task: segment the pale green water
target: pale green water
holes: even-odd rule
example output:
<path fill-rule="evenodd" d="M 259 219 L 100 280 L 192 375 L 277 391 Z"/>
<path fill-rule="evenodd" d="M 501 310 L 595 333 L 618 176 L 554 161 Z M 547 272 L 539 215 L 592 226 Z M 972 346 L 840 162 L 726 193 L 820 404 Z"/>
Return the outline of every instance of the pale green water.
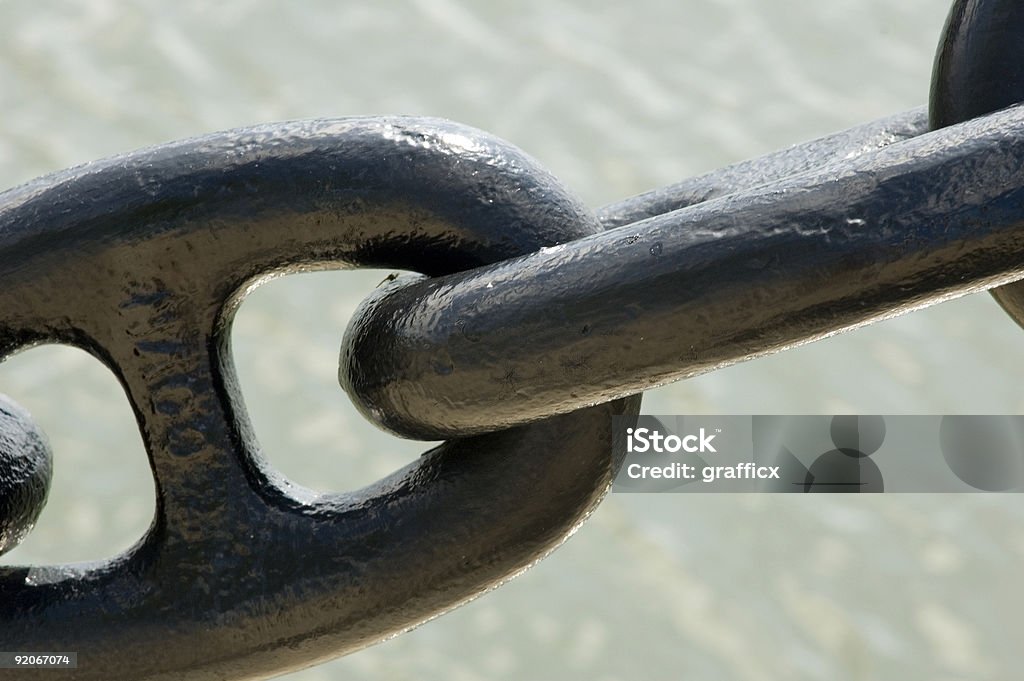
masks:
<path fill-rule="evenodd" d="M 562 0 L 476 3 L 436 0 L 370 4 L 242 2 L 18 2 L 0 4 L 0 188 L 49 171 L 148 144 L 267 120 L 376 113 L 430 114 L 472 124 L 519 144 L 594 205 L 925 102 L 933 52 L 948 5 L 937 0 L 828 0 L 606 3 Z M 1016 580 L 1024 553 L 1024 505 L 1016 496 L 920 495 L 861 497 L 623 495 L 611 497 L 572 541 L 539 566 L 493 594 L 397 639 L 289 679 L 741 679 L 1014 679 L 1024 600 Z M 647 413 L 1022 413 L 1024 334 L 983 294 L 648 393 Z M 297 482 L 324 489 L 353 488 L 416 456 L 425 446 L 392 439 L 361 421 L 335 383 L 337 347 L 350 309 L 384 274 L 330 273 L 281 279 L 256 292 L 240 311 L 234 342 L 247 401 L 269 458 Z M 51 500 L 35 533 L 3 562 L 55 562 L 106 557 L 128 546 L 146 529 L 152 512 L 152 486 L 126 402 L 113 378 L 83 353 L 46 347 L 0 365 L 0 387 L 32 410 L 49 434 L 58 458 Z"/>

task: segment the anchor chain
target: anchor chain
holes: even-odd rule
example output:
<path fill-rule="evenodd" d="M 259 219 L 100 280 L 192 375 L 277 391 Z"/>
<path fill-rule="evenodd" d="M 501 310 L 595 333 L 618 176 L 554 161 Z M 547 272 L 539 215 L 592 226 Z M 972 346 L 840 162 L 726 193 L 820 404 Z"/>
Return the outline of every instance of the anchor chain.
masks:
<path fill-rule="evenodd" d="M 244 291 L 271 275 L 330 266 L 403 268 L 436 275 L 519 255 L 595 232 L 596 220 L 546 172 L 522 152 L 480 131 L 433 119 L 374 118 L 310 121 L 236 130 L 145 150 L 55 174 L 0 195 L 0 355 L 46 340 L 77 345 L 99 358 L 120 378 L 135 412 L 155 479 L 158 512 L 147 535 L 123 556 L 87 565 L 0 567 L 0 651 L 80 650 L 84 654 L 75 679 L 194 679 L 259 678 L 298 668 L 368 645 L 439 614 L 499 584 L 545 555 L 572 533 L 606 493 L 617 467 L 610 419 L 639 412 L 638 396 L 489 435 L 451 439 L 385 479 L 354 493 L 319 495 L 292 486 L 263 464 L 237 388 L 228 343 L 232 316 Z M 3 442 L 31 441 L 31 421 L 2 420 Z M 23 514 L 3 519 L 21 532 L 31 518 Z M 22 496 L 28 516 L 37 512 L 38 497 Z M 38 448 L 21 448 L 14 456 L 39 459 Z M 24 670 L 23 677 L 44 676 L 49 670 Z"/>
<path fill-rule="evenodd" d="M 81 649 L 89 658 L 69 679 L 173 679 L 262 678 L 356 650 L 444 612 L 528 567 L 571 534 L 603 498 L 624 454 L 611 429 L 612 415 L 637 416 L 643 390 L 985 288 L 1019 321 L 1024 320 L 1024 250 L 1024 107 L 1004 108 L 1024 99 L 1022 11 L 1008 0 L 958 0 L 953 6 L 936 62 L 930 110 L 908 111 L 589 212 L 532 158 L 486 133 L 440 120 L 396 117 L 319 120 L 234 130 L 140 151 L 61 172 L 0 195 L 0 358 L 43 341 L 72 344 L 94 354 L 118 376 L 134 409 L 157 486 L 157 513 L 149 532 L 129 552 L 104 562 L 71 566 L 0 566 L 0 650 Z M 293 487 L 263 463 L 237 388 L 228 343 L 232 317 L 245 293 L 271 276 L 330 267 L 382 267 L 416 271 L 374 291 L 357 311 L 342 341 L 339 381 L 365 416 L 401 436 L 448 440 L 405 468 L 354 494 L 318 495 Z M 45 501 L 52 463 L 45 437 L 22 409 L 0 400 L 0 553 L 14 546 L 32 526 Z"/>
<path fill-rule="evenodd" d="M 941 301 L 1024 278 L 1024 185 L 1017 170 L 1024 162 L 1024 109 L 1014 108 L 934 132 L 908 137 L 890 135 L 891 143 L 797 173 L 516 259 L 441 278 L 397 281 L 376 293 L 349 325 L 341 354 L 340 381 L 361 411 L 383 427 L 401 435 L 429 439 L 503 428 L 655 387 Z M 771 168 L 771 158 L 754 166 Z"/>

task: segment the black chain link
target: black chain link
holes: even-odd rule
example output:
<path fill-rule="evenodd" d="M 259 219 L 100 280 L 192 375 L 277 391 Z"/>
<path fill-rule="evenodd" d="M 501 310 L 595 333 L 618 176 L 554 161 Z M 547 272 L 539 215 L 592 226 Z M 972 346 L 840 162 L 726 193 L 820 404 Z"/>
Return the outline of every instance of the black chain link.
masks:
<path fill-rule="evenodd" d="M 110 561 L 84 566 L 0 567 L 0 651 L 81 650 L 90 660 L 70 674 L 77 679 L 250 678 L 303 666 L 310 660 L 350 651 L 423 621 L 505 580 L 549 552 L 576 528 L 606 493 L 616 468 L 610 418 L 639 412 L 639 397 L 609 403 L 519 429 L 451 440 L 383 480 L 352 494 L 318 495 L 296 489 L 263 464 L 237 388 L 229 351 L 230 322 L 242 291 L 271 274 L 335 265 L 401 268 L 440 274 L 511 257 L 596 232 L 596 220 L 547 173 L 516 149 L 484 133 L 440 120 L 372 118 L 281 124 L 238 130 L 150 149 L 53 175 L 0 195 L 0 354 L 49 339 L 79 346 L 97 356 L 119 376 L 136 415 L 157 485 L 157 515 L 141 543 Z M 25 461 L 49 465 L 48 450 L 21 446 L 36 434 L 30 420 L 0 419 L 5 471 Z M 8 547 L 25 530 L 45 495 L 21 495 L 5 522 Z M 3 479 L 24 489 L 21 475 Z"/>
<path fill-rule="evenodd" d="M 1024 99 L 1024 10 L 1010 0 L 961 0 L 954 4 L 936 65 L 929 132 L 924 110 L 907 112 L 605 207 L 593 216 L 529 157 L 484 133 L 441 121 L 402 118 L 348 119 L 262 126 L 166 145 L 51 175 L 0 195 L 0 356 L 49 340 L 79 346 L 99 357 L 120 378 L 135 411 L 157 483 L 157 515 L 148 534 L 124 556 L 85 566 L 0 567 L 0 650 L 81 649 L 90 659 L 67 679 L 258 678 L 359 648 L 422 621 L 488 589 L 545 555 L 577 527 L 605 494 L 623 451 L 611 432 L 611 416 L 639 413 L 638 391 L 1024 276 L 1024 108 L 998 110 Z M 296 490 L 263 465 L 240 399 L 227 345 L 231 318 L 245 290 L 275 273 L 342 265 L 412 269 L 432 277 L 402 278 L 368 298 L 346 333 L 339 378 L 365 414 L 403 436 L 453 438 L 403 470 L 353 494 L 316 496 Z M 39 430 L 18 406 L 0 401 L 0 553 L 27 533 L 45 502 L 52 456 Z M 1024 284 L 1012 284 L 995 293 L 1011 315 L 1024 320 Z"/>
<path fill-rule="evenodd" d="M 875 124 L 868 145 L 858 130 L 839 137 L 856 142 L 859 154 L 805 158 L 794 164 L 801 172 L 783 176 L 794 155 L 778 155 L 725 171 L 721 183 L 714 174 L 677 189 L 648 195 L 651 206 L 674 206 L 705 192 L 719 197 L 511 261 L 436 279 L 397 282 L 375 294 L 369 306 L 351 322 L 342 353 L 340 380 L 362 412 L 390 430 L 405 436 L 432 439 L 509 427 L 633 393 L 931 304 L 1024 277 L 1021 165 L 1024 161 L 1024 109 L 1012 109 L 923 135 L 918 112 Z M 603 215 L 648 214 L 643 197 L 603 211 Z M 740 176 L 739 190 L 717 189 Z"/>

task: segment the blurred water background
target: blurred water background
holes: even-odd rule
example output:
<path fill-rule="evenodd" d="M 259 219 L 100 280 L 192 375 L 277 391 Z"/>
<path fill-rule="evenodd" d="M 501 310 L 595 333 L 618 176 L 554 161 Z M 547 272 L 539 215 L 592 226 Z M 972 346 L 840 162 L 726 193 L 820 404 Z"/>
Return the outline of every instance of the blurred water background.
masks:
<path fill-rule="evenodd" d="M 438 115 L 486 129 L 526 149 L 593 206 L 926 102 L 933 53 L 949 6 L 940 0 L 850 0 L 526 1 L 402 0 L 390 3 L 108 0 L 48 2 L 0 2 L 0 187 L 6 188 L 53 170 L 150 144 L 268 120 L 387 113 Z M 1017 677 L 1024 596 L 1017 582 L 1024 551 L 1024 505 L 1016 495 L 923 495 L 870 496 L 612 495 L 577 535 L 546 561 L 498 591 L 401 637 L 337 661 L 288 676 L 289 680 L 720 679 L 1005 679 Z M 1023 413 L 1024 335 L 985 293 L 647 393 L 644 412 L 654 414 Z M 300 484 L 324 490 L 354 489 L 417 456 L 426 446 L 385 436 L 361 420 L 335 383 L 338 343 L 353 306 L 387 273 L 335 272 L 294 276 L 272 282 L 246 299 L 232 337 L 246 400 L 268 459 Z M 147 529 L 153 510 L 151 479 L 128 406 L 115 380 L 99 363 L 77 350 L 49 347 L 24 352 L 0 366 L 0 388 L 29 408 L 45 428 L 57 454 L 51 499 L 36 530 L 3 563 L 48 563 L 103 558 L 127 548 Z"/>

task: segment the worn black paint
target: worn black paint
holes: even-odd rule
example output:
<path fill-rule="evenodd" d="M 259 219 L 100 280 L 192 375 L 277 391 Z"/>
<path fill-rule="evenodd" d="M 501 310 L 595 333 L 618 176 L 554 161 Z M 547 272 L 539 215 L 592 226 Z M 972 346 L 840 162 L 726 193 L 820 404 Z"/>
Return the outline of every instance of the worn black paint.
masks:
<path fill-rule="evenodd" d="M 525 427 L 447 442 L 391 476 L 354 494 L 316 495 L 290 486 L 262 464 L 238 392 L 229 352 L 230 321 L 243 292 L 266 276 L 304 269 L 346 266 L 389 267 L 441 274 L 515 256 L 596 232 L 597 221 L 527 156 L 491 136 L 443 121 L 401 118 L 302 121 L 233 131 L 149 149 L 44 177 L 0 196 L 0 355 L 48 340 L 76 345 L 96 355 L 118 376 L 133 407 L 152 466 L 158 497 L 154 524 L 137 546 L 111 561 L 74 566 L 0 567 L 0 651 L 79 651 L 79 668 L 61 679 L 254 679 L 309 665 L 375 642 L 473 597 L 535 561 L 562 541 L 602 499 L 615 468 L 610 416 L 638 412 L 638 396 Z M 51 671 L 24 671 L 23 678 L 52 678 Z"/>
<path fill-rule="evenodd" d="M 947 19 L 935 59 L 930 96 L 929 115 L 931 126 L 936 129 L 971 119 L 1024 101 L 1024 4 L 1017 0 L 956 0 Z M 1024 327 L 1024 282 L 991 289 L 991 293 L 1012 318 Z"/>
<path fill-rule="evenodd" d="M 922 107 L 874 121 L 700 175 L 663 188 L 656 189 L 601 208 L 596 212 L 604 229 L 611 229 L 683 208 L 715 198 L 774 182 L 795 174 L 815 169 L 827 164 L 851 159 L 900 141 L 919 135 L 928 130 L 927 111 Z"/>
<path fill-rule="evenodd" d="M 369 311 L 352 319 L 343 348 L 340 379 L 355 401 L 387 428 L 409 436 L 436 437 L 501 428 L 568 411 L 711 370 L 946 299 L 1013 281 L 1024 275 L 1024 109 L 1012 109 L 935 132 L 907 136 L 864 153 L 517 259 L 435 280 L 396 284 L 377 293 Z M 446 357 L 446 371 L 437 371 L 436 357 Z"/>

